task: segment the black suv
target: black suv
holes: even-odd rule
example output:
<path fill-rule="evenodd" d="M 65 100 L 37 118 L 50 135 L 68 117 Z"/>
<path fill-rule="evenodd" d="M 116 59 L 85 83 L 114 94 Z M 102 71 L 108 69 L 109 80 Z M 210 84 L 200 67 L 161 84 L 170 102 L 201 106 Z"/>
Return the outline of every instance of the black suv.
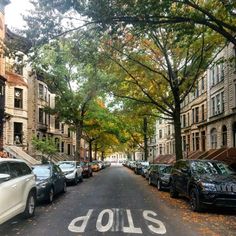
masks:
<path fill-rule="evenodd" d="M 236 173 L 228 165 L 223 162 L 211 160 L 178 160 L 174 165 L 171 171 L 170 182 L 170 195 L 172 198 L 177 197 L 179 193 L 187 196 L 190 200 L 190 206 L 193 211 L 199 211 L 205 206 L 216 205 L 214 206 L 232 207 L 236 207 Z"/>

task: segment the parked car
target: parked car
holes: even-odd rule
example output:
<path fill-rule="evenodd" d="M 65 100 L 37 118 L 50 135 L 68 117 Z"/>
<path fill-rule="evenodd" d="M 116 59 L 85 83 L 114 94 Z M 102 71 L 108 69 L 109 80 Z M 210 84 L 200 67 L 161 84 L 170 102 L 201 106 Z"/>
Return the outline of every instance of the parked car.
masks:
<path fill-rule="evenodd" d="M 143 166 L 145 166 L 149 165 L 149 162 L 147 162 L 141 161 L 143 162 L 137 162 L 135 168 L 134 167 L 134 172 L 139 175 L 141 175 L 143 170 Z"/>
<path fill-rule="evenodd" d="M 146 172 L 145 177 L 148 181 L 149 178 L 149 174 L 151 170 L 155 164 L 150 164 L 147 168 Z"/>
<path fill-rule="evenodd" d="M 55 195 L 61 192 L 66 192 L 66 181 L 65 176 L 62 171 L 57 165 L 50 163 L 51 164 L 47 164 L 37 165 L 33 166 L 33 172 L 36 176 L 37 192 L 37 200 L 40 201 L 45 200 L 51 203 L 53 202 L 54 198 Z"/>
<path fill-rule="evenodd" d="M 148 162 L 146 164 L 142 165 L 142 169 L 141 174 L 144 178 L 145 177 L 147 172 L 150 165 Z"/>
<path fill-rule="evenodd" d="M 99 163 L 94 162 L 90 162 L 90 166 L 91 166 L 93 172 L 96 172 L 100 170 L 100 168 L 98 164 Z"/>
<path fill-rule="evenodd" d="M 79 162 L 73 161 L 61 161 L 56 164 L 60 167 L 60 168 L 64 174 L 66 179 L 66 182 L 68 183 L 73 182 L 76 186 L 80 180 L 81 183 L 83 180 L 83 176 L 82 171 L 83 173 L 83 168 L 81 167 Z"/>
<path fill-rule="evenodd" d="M 193 211 L 200 211 L 203 207 L 209 206 L 236 207 L 236 173 L 228 165 L 223 162 L 211 160 L 178 160 L 174 165 L 171 171 L 170 182 L 170 197 L 177 197 L 179 193 L 187 196 L 190 200 L 190 206 Z"/>
<path fill-rule="evenodd" d="M 79 163 L 82 168 L 82 173 L 83 177 L 88 177 L 86 178 L 91 177 L 93 176 L 93 172 L 91 167 L 89 163 L 87 162 L 81 162 Z"/>
<path fill-rule="evenodd" d="M 0 158 L 0 224 L 1 224 L 13 217 L 21 213 L 26 217 L 31 217 L 34 215 L 36 202 L 36 186 L 35 177 L 31 169 L 24 161 L 15 159 L 6 159 Z"/>
<path fill-rule="evenodd" d="M 170 178 L 170 174 L 172 166 L 173 165 L 167 164 L 155 164 L 157 165 L 153 165 L 153 169 L 152 167 L 149 173 L 149 183 L 150 185 L 153 184 L 156 186 L 158 187 L 156 188 L 160 191 L 164 188 L 169 188 Z"/>

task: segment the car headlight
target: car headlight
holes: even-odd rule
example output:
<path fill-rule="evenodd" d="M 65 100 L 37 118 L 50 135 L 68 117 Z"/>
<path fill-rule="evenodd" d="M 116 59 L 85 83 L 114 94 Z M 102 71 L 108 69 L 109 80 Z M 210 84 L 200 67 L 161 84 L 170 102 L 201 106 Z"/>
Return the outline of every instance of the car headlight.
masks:
<path fill-rule="evenodd" d="M 201 183 L 201 185 L 204 191 L 216 191 L 216 185 L 212 183 Z"/>
<path fill-rule="evenodd" d="M 40 188 L 46 188 L 47 184 L 47 182 L 42 182 L 38 184 L 37 187 Z"/>

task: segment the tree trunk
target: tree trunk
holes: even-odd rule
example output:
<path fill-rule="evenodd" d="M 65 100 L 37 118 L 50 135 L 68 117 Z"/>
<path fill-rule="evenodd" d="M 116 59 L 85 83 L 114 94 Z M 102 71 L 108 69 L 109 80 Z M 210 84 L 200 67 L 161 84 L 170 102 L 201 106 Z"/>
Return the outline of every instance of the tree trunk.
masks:
<path fill-rule="evenodd" d="M 147 161 L 148 159 L 148 147 L 147 132 L 147 119 L 145 116 L 143 119 L 143 126 L 144 140 L 144 160 Z"/>
<path fill-rule="evenodd" d="M 175 132 L 174 137 L 175 135 L 175 148 L 176 160 L 179 160 L 183 158 L 182 149 L 182 144 L 181 133 L 181 129 L 180 112 L 180 104 L 176 104 L 175 103 L 176 107 L 173 118 L 174 124 L 174 128 Z"/>
<path fill-rule="evenodd" d="M 95 141 L 94 152 L 94 159 L 97 160 L 97 154 L 98 150 L 97 143 Z"/>
<path fill-rule="evenodd" d="M 81 159 L 80 151 L 81 147 L 82 131 L 82 129 L 80 125 L 77 125 L 76 130 L 76 145 L 75 156 L 75 160 L 80 161 Z"/>
<path fill-rule="evenodd" d="M 105 157 L 105 152 L 103 150 L 101 153 L 101 160 L 103 161 Z"/>
<path fill-rule="evenodd" d="M 89 140 L 89 159 L 91 163 L 92 161 L 93 158 L 92 157 L 92 140 Z"/>

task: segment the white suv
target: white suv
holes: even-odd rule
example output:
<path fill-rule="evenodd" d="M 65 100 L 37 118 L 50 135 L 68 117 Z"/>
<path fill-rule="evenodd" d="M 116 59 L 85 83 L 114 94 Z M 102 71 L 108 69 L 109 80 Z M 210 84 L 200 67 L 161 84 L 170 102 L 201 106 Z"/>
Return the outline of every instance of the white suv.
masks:
<path fill-rule="evenodd" d="M 82 167 L 77 163 L 79 162 L 73 161 L 61 161 L 56 164 L 60 167 L 64 174 L 67 182 L 73 182 L 76 186 L 79 180 L 81 182 L 83 181 L 83 177 L 82 173 L 83 171 Z"/>
<path fill-rule="evenodd" d="M 31 169 L 24 161 L 16 159 L 10 159 L 0 158 L 0 224 L 1 224 L 13 217 L 21 213 L 26 217 L 30 217 L 34 215 L 35 210 L 36 196 L 36 186 L 35 177 Z"/>

